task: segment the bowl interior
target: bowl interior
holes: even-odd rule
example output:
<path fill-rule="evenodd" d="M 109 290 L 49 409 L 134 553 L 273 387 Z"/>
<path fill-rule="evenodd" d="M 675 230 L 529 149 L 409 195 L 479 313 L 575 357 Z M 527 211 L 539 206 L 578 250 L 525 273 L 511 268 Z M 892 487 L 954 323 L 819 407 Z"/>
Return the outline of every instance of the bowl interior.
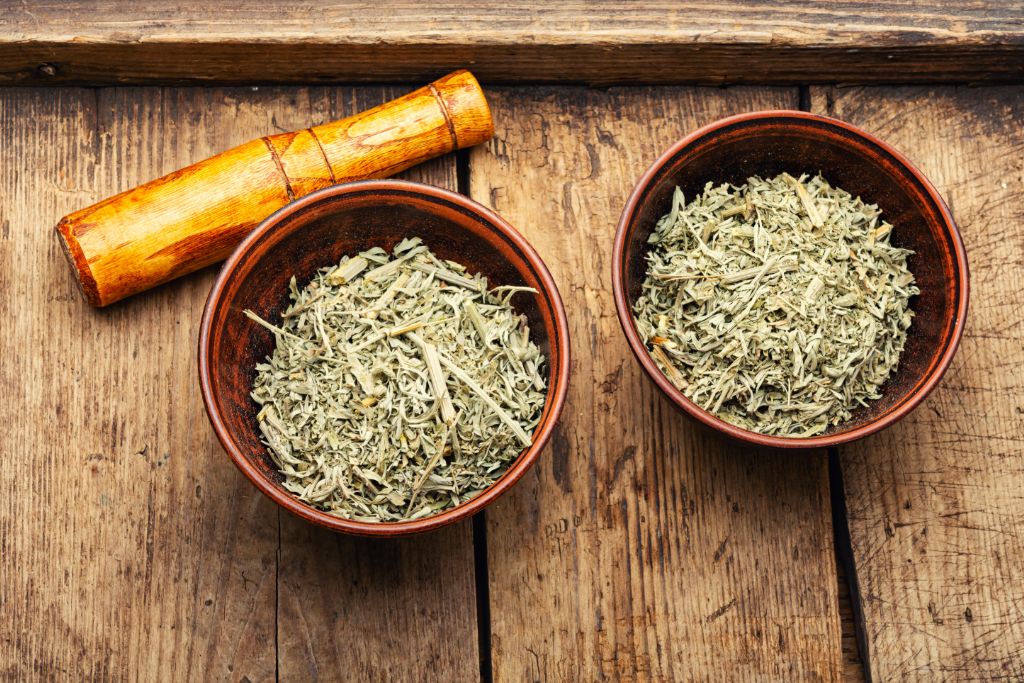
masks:
<path fill-rule="evenodd" d="M 955 255 L 958 238 L 944 216 L 940 198 L 893 151 L 841 123 L 818 117 L 795 116 L 780 112 L 773 116 L 741 118 L 709 130 L 677 148 L 649 175 L 649 181 L 637 194 L 634 212 L 625 218 L 621 262 L 623 287 L 630 309 L 640 294 L 646 271 L 647 240 L 658 220 L 669 211 L 674 187 L 680 186 L 688 201 L 700 193 L 707 182 L 742 184 L 750 176 L 772 177 L 784 171 L 796 176 L 821 172 L 830 183 L 881 207 L 883 218 L 893 224 L 892 243 L 916 252 L 907 261 L 922 293 L 910 302 L 915 316 L 898 369 L 882 388 L 882 397 L 855 412 L 851 420 L 825 433 L 832 436 L 852 432 L 899 408 L 936 369 L 949 345 L 956 343 L 955 327 L 964 275 Z M 671 398 L 691 412 L 700 408 L 680 403 L 681 392 Z"/>
<path fill-rule="evenodd" d="M 340 258 L 376 246 L 389 251 L 405 237 L 419 237 L 438 257 L 455 261 L 487 277 L 490 285 L 516 285 L 534 287 L 538 294 L 521 293 L 512 298 L 513 305 L 530 321 L 531 337 L 548 359 L 548 395 L 541 421 L 534 435 L 534 446 L 522 452 L 505 476 L 522 474 L 513 472 L 528 453 L 537 449 L 539 438 L 557 415 L 555 396 L 561 393 L 566 350 L 559 341 L 557 291 L 545 286 L 545 276 L 525 254 L 529 248 L 520 236 L 497 229 L 486 215 L 465 205 L 452 194 L 437 190 L 425 191 L 410 183 L 352 183 L 339 193 L 330 188 L 302 199 L 274 215 L 238 249 L 226 266 L 208 305 L 209 332 L 206 346 L 199 351 L 208 360 L 209 390 L 206 396 L 212 417 L 216 413 L 224 424 L 225 447 L 237 462 L 239 455 L 298 507 L 314 510 L 288 495 L 280 484 L 281 478 L 260 440 L 256 418 L 258 406 L 249 398 L 256 365 L 273 351 L 274 335 L 242 315 L 246 308 L 277 325 L 288 303 L 288 282 L 294 274 L 301 289 L 320 268 L 339 262 Z M 323 517 L 311 520 L 339 528 L 365 525 L 319 514 Z M 488 496 L 486 492 L 472 501 L 423 521 L 437 520 Z M 379 523 L 383 527 L 408 523 Z"/>

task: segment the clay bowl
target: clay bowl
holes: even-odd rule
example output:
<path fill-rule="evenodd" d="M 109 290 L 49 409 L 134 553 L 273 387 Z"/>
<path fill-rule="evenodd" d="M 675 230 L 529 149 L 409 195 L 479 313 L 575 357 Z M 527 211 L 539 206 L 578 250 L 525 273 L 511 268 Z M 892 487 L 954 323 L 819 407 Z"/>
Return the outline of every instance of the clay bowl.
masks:
<path fill-rule="evenodd" d="M 339 531 L 364 535 L 389 536 L 430 530 L 475 514 L 508 490 L 536 462 L 558 419 L 566 397 L 569 363 L 569 341 L 564 307 L 549 272 L 533 248 L 501 217 L 465 197 L 442 189 L 409 182 L 388 180 L 357 182 L 326 188 L 293 202 L 270 216 L 238 247 L 224 265 L 209 296 L 202 320 L 198 351 L 202 395 L 211 423 L 227 454 L 254 485 L 283 508 L 311 522 Z M 274 336 L 242 315 L 247 308 L 276 324 L 288 302 L 288 281 L 294 273 L 300 287 L 308 283 L 319 268 L 336 262 L 343 256 L 377 246 L 390 251 L 401 239 L 418 235 L 440 257 L 460 262 L 488 277 L 490 285 L 526 285 L 538 290 L 537 295 L 519 294 L 512 301 L 529 320 L 533 339 L 548 359 L 548 393 L 542 418 L 534 433 L 532 446 L 524 450 L 497 482 L 474 499 L 435 516 L 408 522 L 370 523 L 340 519 L 298 501 L 280 485 L 281 478 L 261 443 L 256 418 L 257 406 L 249 397 L 256 366 L 273 350 Z"/>
<path fill-rule="evenodd" d="M 968 305 L 968 269 L 963 242 L 949 210 L 931 183 L 904 156 L 873 136 L 844 122 L 797 111 L 766 111 L 725 118 L 701 129 L 677 142 L 648 169 L 631 194 L 619 223 L 614 245 L 612 280 L 618 316 L 631 349 L 648 376 L 676 406 L 703 425 L 739 440 L 763 446 L 789 448 L 823 447 L 853 441 L 892 425 L 913 410 L 936 385 L 952 359 L 961 338 Z M 741 184 L 751 175 L 770 177 L 787 170 L 792 175 L 821 173 L 833 184 L 878 205 L 894 227 L 892 243 L 916 251 L 908 263 L 922 293 L 910 302 L 916 314 L 899 368 L 882 388 L 882 397 L 857 411 L 849 421 L 813 438 L 766 436 L 730 425 L 694 404 L 675 388 L 654 363 L 640 337 L 631 311 L 645 277 L 647 240 L 657 220 L 669 210 L 673 188 L 680 186 L 688 199 L 696 196 L 708 181 Z"/>

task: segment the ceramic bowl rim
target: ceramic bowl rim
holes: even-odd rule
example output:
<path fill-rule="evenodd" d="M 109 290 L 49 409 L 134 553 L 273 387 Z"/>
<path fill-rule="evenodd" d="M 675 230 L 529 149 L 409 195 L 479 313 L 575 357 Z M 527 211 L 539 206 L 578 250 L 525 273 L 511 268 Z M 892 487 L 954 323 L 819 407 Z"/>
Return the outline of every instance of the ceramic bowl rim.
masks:
<path fill-rule="evenodd" d="M 969 273 L 965 249 L 960 232 L 946 204 L 930 181 L 902 154 L 875 136 L 851 124 L 834 118 L 802 111 L 779 109 L 744 113 L 719 119 L 688 134 L 669 147 L 643 174 L 631 192 L 617 225 L 612 256 L 612 287 L 618 318 L 631 350 L 650 379 L 680 409 L 704 425 L 738 440 L 764 447 L 798 449 L 832 447 L 866 437 L 894 424 L 911 412 L 936 386 L 948 368 L 959 346 L 965 325 L 969 298 Z M 765 435 L 730 424 L 710 413 L 685 397 L 658 368 L 642 341 L 633 318 L 625 286 L 624 252 L 630 225 L 634 222 L 640 201 L 660 171 L 679 154 L 698 141 L 736 124 L 752 122 L 757 123 L 780 119 L 814 123 L 840 130 L 882 150 L 918 182 L 941 217 L 942 226 L 950 240 L 957 273 L 961 274 L 955 317 L 948 335 L 944 337 L 945 347 L 937 362 L 933 363 L 924 377 L 895 408 L 857 427 L 807 438 Z"/>
<path fill-rule="evenodd" d="M 207 299 L 202 318 L 198 346 L 200 387 L 206 412 L 220 443 L 236 466 L 263 494 L 288 511 L 310 522 L 336 531 L 359 535 L 387 537 L 418 533 L 438 528 L 472 516 L 504 494 L 533 466 L 552 435 L 563 410 L 568 390 L 570 359 L 568 324 L 563 303 L 553 278 L 538 253 L 510 224 L 493 211 L 465 196 L 442 188 L 410 181 L 387 179 L 355 181 L 326 187 L 291 202 L 267 217 L 236 247 L 221 269 Z M 268 233 L 276 229 L 290 217 L 308 210 L 314 205 L 356 193 L 364 194 L 368 191 L 399 192 L 418 196 L 429 201 L 447 201 L 474 215 L 514 245 L 535 273 L 552 310 L 555 335 L 549 342 L 553 348 L 559 348 L 559 365 L 554 371 L 556 388 L 548 399 L 551 407 L 547 417 L 534 432 L 532 445 L 519 455 L 502 477 L 475 498 L 436 515 L 416 520 L 396 522 L 365 522 L 335 517 L 299 501 L 256 468 L 235 441 L 221 413 L 219 402 L 214 394 L 212 374 L 212 332 L 214 325 L 222 323 L 221 299 L 229 283 L 236 275 L 239 265 L 249 257 L 252 247 Z M 292 227 L 299 231 L 309 223 Z"/>

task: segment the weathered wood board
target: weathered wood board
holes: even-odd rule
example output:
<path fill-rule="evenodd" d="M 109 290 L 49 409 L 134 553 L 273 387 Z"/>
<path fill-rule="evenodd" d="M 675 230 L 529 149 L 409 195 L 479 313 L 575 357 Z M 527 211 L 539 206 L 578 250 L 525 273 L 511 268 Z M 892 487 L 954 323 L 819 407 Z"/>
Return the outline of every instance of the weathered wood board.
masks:
<path fill-rule="evenodd" d="M 205 422 L 195 374 L 193 349 L 204 297 L 212 279 L 209 272 L 151 293 L 103 314 L 87 309 L 53 234 L 54 220 L 67 211 L 212 152 L 229 139 L 244 140 L 260 123 L 248 111 L 232 117 L 215 117 L 215 95 L 203 91 L 149 92 L 66 90 L 0 90 L 0 153 L 2 168 L 0 208 L 0 383 L 7 398 L 0 405 L 0 420 L 5 426 L 1 469 L 3 562 L 0 668 L 8 678 L 120 679 L 129 671 L 145 679 L 169 672 L 181 677 L 234 670 L 255 680 L 273 676 L 277 537 L 276 509 L 235 473 Z"/>
<path fill-rule="evenodd" d="M 542 253 L 565 299 L 574 351 L 569 400 L 552 445 L 519 486 L 487 512 L 493 670 L 495 680 L 801 680 L 839 680 L 840 634 L 825 453 L 766 453 L 730 445 L 697 429 L 656 392 L 628 351 L 612 302 L 609 259 L 616 220 L 634 181 L 665 147 L 695 127 L 725 115 L 754 109 L 798 106 L 794 89 L 614 89 L 607 91 L 559 88 L 493 92 L 496 140 L 470 153 L 470 193 L 509 219 Z"/>
<path fill-rule="evenodd" d="M 1024 676 L 1024 460 L 1024 291 L 1021 287 L 1024 247 L 1020 226 L 1024 225 L 1024 88 L 942 88 L 813 88 L 812 109 L 864 126 L 906 153 L 936 185 L 948 202 L 963 232 L 971 273 L 971 302 L 964 342 L 942 384 L 912 415 L 886 432 L 840 450 L 854 562 L 868 648 L 865 656 L 874 680 L 1021 680 Z"/>
<path fill-rule="evenodd" d="M 0 89 L 0 349 L 0 383 L 7 398 L 0 405 L 0 420 L 5 426 L 0 511 L 0 671 L 7 679 L 28 676 L 98 679 L 298 678 L 356 676 L 368 680 L 468 679 L 477 675 L 478 661 L 472 539 L 469 523 L 411 542 L 371 544 L 322 532 L 281 513 L 243 478 L 221 449 L 204 415 L 196 378 L 195 347 L 202 308 L 214 274 L 212 268 L 102 311 L 91 310 L 81 299 L 52 229 L 57 218 L 74 209 L 262 134 L 303 127 L 372 106 L 397 95 L 400 90 L 380 87 L 324 89 Z M 420 167 L 407 177 L 454 188 L 456 160 L 449 158 Z M 420 627 L 435 618 L 446 625 L 442 631 Z"/>
<path fill-rule="evenodd" d="M 799 3 L 767 3 L 756 0 L 711 0 L 700 3 L 583 1 L 498 3 L 476 0 L 425 3 L 405 0 L 323 2 L 300 5 L 285 0 L 139 3 L 129 0 L 11 0 L 0 4 L 0 82 L 75 83 L 179 81 L 232 83 L 281 82 L 427 81 L 453 68 L 471 67 L 484 82 L 693 83 L 968 82 L 1021 81 L 1024 70 L 1024 6 L 1003 0 L 886 2 L 879 0 L 809 0 Z"/>
<path fill-rule="evenodd" d="M 532 241 L 550 266 L 567 304 L 574 350 L 571 394 L 558 434 L 533 471 L 486 514 L 486 558 L 475 556 L 469 523 L 415 539 L 383 542 L 335 536 L 280 513 L 235 471 L 207 425 L 196 383 L 195 342 L 212 268 L 99 312 L 84 305 L 51 228 L 70 210 L 253 137 L 344 116 L 406 90 L 380 87 L 0 89 L 0 389 L 0 421 L 7 431 L 0 445 L 0 677 L 90 679 L 271 679 L 471 680 L 493 671 L 493 680 L 856 679 L 856 651 L 840 621 L 850 614 L 835 563 L 826 454 L 766 453 L 729 445 L 687 423 L 644 379 L 621 337 L 610 293 L 609 255 L 614 227 L 628 191 L 642 171 L 669 143 L 703 123 L 740 110 L 798 105 L 796 88 L 508 88 L 491 90 L 498 137 L 465 157 L 462 189 L 502 213 Z M 867 127 L 910 155 L 946 196 L 965 234 L 973 276 L 971 312 L 963 347 L 941 387 L 903 424 L 840 452 L 855 582 L 852 600 L 863 614 L 868 672 L 874 680 L 1014 680 L 1024 677 L 1023 575 L 1024 391 L 1021 272 L 1024 181 L 1024 87 L 811 88 L 811 107 Z M 449 156 L 407 176 L 456 189 L 456 159 Z M 476 581 L 484 582 L 489 600 L 478 615 Z"/>

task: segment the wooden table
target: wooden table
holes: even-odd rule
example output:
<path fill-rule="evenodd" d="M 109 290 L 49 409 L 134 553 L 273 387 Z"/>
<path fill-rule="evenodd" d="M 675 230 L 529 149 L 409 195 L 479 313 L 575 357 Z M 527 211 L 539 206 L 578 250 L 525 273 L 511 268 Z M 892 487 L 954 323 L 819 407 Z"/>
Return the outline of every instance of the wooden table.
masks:
<path fill-rule="evenodd" d="M 13 679 L 552 680 L 1024 680 L 1024 237 L 1024 11 L 1007 3 L 979 2 L 959 11 L 924 1 L 902 11 L 871 2 L 815 3 L 769 11 L 753 1 L 685 9 L 654 3 L 640 9 L 520 6 L 499 14 L 484 3 L 333 5 L 301 12 L 282 4 L 162 7 L 143 18 L 126 2 L 0 5 L 0 82 L 0 106 L 0 425 L 0 676 Z M 199 400 L 195 353 L 200 312 L 215 273 L 213 268 L 98 312 L 85 306 L 51 229 L 60 215 L 249 139 L 339 117 L 384 101 L 455 65 L 475 68 L 487 87 L 498 131 L 492 143 L 415 168 L 407 177 L 456 189 L 497 210 L 530 239 L 550 267 L 567 305 L 574 352 L 570 399 L 552 444 L 516 489 L 471 522 L 405 541 L 376 541 L 333 535 L 281 513 L 237 472 L 214 438 Z M 963 231 L 972 270 L 972 305 L 962 348 L 939 389 L 907 420 L 879 435 L 829 453 L 774 453 L 742 448 L 697 430 L 656 393 L 627 350 L 612 304 L 609 257 L 615 222 L 634 181 L 663 148 L 698 126 L 736 112 L 775 107 L 801 108 L 842 118 L 881 136 L 913 159 L 945 195 Z"/>

